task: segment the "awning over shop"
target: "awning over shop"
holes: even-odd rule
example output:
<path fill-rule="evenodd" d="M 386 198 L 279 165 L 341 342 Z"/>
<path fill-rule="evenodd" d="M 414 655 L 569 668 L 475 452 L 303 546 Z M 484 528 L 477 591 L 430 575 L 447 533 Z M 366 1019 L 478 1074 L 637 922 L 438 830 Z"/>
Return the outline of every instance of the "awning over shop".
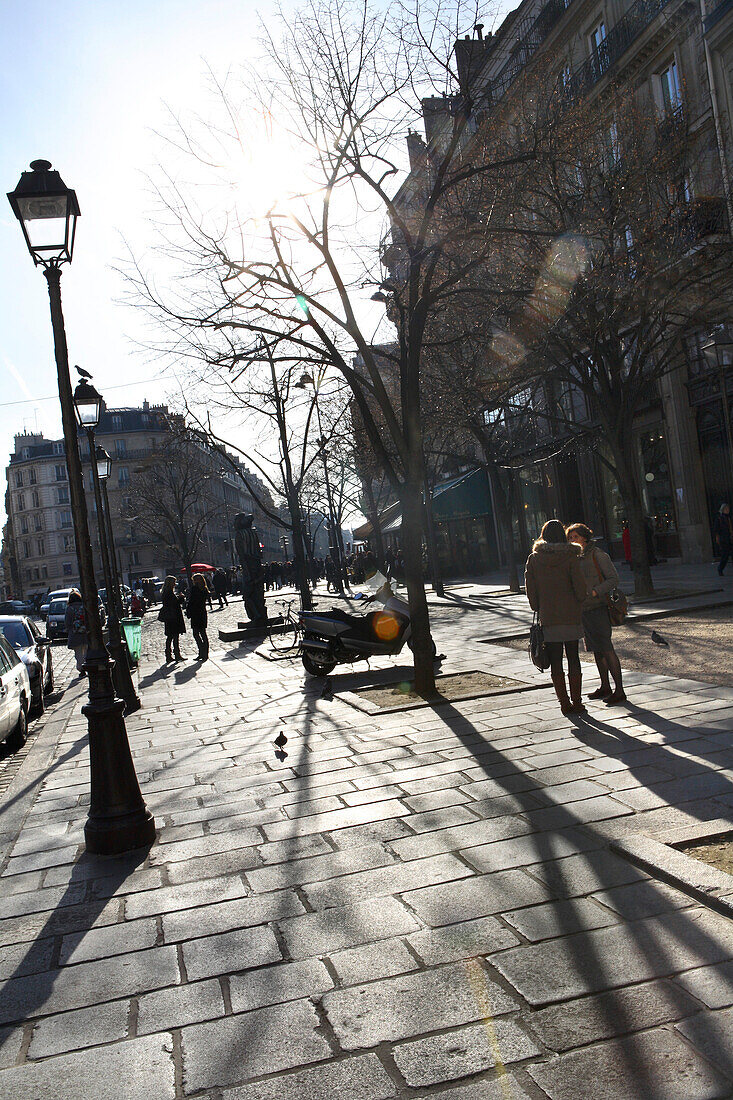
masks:
<path fill-rule="evenodd" d="M 479 468 L 464 473 L 436 485 L 432 493 L 434 521 L 441 523 L 452 520 L 491 515 L 492 511 L 491 497 L 486 470 Z M 402 522 L 402 515 L 399 503 L 395 503 L 379 515 L 383 534 L 393 534 L 400 530 Z M 354 538 L 359 539 L 367 539 L 372 531 L 372 523 L 366 523 L 354 531 Z"/>

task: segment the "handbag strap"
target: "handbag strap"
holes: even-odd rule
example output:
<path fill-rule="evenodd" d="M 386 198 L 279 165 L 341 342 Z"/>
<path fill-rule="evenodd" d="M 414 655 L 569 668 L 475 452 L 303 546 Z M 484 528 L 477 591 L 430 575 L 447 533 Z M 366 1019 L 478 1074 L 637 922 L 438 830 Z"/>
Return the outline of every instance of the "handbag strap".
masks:
<path fill-rule="evenodd" d="M 598 563 L 595 553 L 595 547 L 592 551 L 591 556 L 599 578 L 602 584 L 606 579 Z"/>

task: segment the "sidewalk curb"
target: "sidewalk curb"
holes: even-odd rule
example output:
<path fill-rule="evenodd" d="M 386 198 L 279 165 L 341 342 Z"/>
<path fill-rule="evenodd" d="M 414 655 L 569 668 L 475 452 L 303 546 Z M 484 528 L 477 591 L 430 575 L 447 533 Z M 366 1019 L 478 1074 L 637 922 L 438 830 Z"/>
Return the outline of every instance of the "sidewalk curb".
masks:
<path fill-rule="evenodd" d="M 21 832 L 25 819 L 32 808 L 40 786 L 48 771 L 50 765 L 57 753 L 59 744 L 83 692 L 80 688 L 87 686 L 86 681 L 75 690 L 68 685 L 61 700 L 54 707 L 35 740 L 25 760 L 4 794 L 0 812 L 0 874 L 4 869 L 12 848 Z"/>

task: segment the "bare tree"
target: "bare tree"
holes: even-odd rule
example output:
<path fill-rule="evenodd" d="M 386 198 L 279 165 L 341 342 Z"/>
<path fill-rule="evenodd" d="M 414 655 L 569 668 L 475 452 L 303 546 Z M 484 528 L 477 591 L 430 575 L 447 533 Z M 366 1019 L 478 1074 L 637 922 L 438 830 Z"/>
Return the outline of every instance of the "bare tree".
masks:
<path fill-rule="evenodd" d="M 164 440 L 135 471 L 129 487 L 129 501 L 123 514 L 147 535 L 150 540 L 164 547 L 181 560 L 190 585 L 192 576 L 191 566 L 195 561 L 208 525 L 213 519 L 222 519 L 223 504 L 211 487 L 218 478 L 217 466 L 211 455 L 191 433 L 182 429 Z"/>
<path fill-rule="evenodd" d="M 529 151 L 516 152 L 486 136 L 480 157 L 467 162 L 464 151 L 472 105 L 466 94 L 458 96 L 453 47 L 459 27 L 477 22 L 476 8 L 424 9 L 393 5 L 386 11 L 371 4 L 313 0 L 266 41 L 272 80 L 262 81 L 260 72 L 243 87 L 240 103 L 230 87 L 220 86 L 221 123 L 181 126 L 178 145 L 208 179 L 209 192 L 188 193 L 170 178 L 161 185 L 166 204 L 167 256 L 183 272 L 172 296 L 162 296 L 138 268 L 137 283 L 157 319 L 169 325 L 178 349 L 205 363 L 215 362 L 239 369 L 254 361 L 262 338 L 275 344 L 277 354 L 330 365 L 349 385 L 370 446 L 402 504 L 402 543 L 412 621 L 416 691 L 428 695 L 434 690 L 433 651 L 421 563 L 425 471 L 421 403 L 422 357 L 432 316 L 451 309 L 471 278 L 491 257 L 495 218 L 476 217 L 476 210 L 490 208 L 490 195 L 528 165 Z M 308 158 L 286 204 L 273 204 L 259 222 L 238 212 L 235 193 L 222 187 L 222 162 L 245 150 L 254 126 L 264 118 Z M 423 152 L 418 192 L 396 186 L 406 169 L 405 132 L 421 119 L 421 97 L 432 96 L 443 105 L 439 129 Z M 374 316 L 369 297 L 391 298 L 389 316 L 398 333 L 394 361 L 399 382 L 397 393 L 388 391 L 373 344 Z M 389 234 L 379 252 L 372 244 L 386 226 Z M 504 220 L 506 208 L 497 207 L 496 219 Z M 233 199 L 223 210 L 222 195 Z"/>

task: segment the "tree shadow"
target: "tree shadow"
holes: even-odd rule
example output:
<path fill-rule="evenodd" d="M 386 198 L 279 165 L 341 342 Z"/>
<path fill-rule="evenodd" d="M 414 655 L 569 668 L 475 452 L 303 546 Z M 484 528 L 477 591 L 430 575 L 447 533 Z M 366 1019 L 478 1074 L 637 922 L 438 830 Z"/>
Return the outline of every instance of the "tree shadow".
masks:
<path fill-rule="evenodd" d="M 484 755 L 479 747 L 489 745 L 490 731 L 484 733 L 450 703 L 443 703 L 433 711 L 470 753 L 483 773 L 508 795 L 531 826 L 537 810 L 534 795 L 539 788 L 555 811 L 554 826 L 525 834 L 522 839 L 533 846 L 537 860 L 520 868 L 545 884 L 555 906 L 559 930 L 572 972 L 580 976 L 592 976 L 590 992 L 595 996 L 603 992 L 606 996 L 596 1002 L 609 1035 L 629 1034 L 628 1043 L 618 1049 L 629 1079 L 634 1082 L 640 1096 L 655 1095 L 658 1082 L 653 1079 L 654 1067 L 644 1063 L 641 1049 L 636 1049 L 634 1020 L 612 979 L 606 984 L 598 978 L 607 972 L 607 959 L 591 929 L 584 929 L 582 913 L 578 911 L 583 895 L 611 890 L 620 884 L 609 868 L 624 861 L 609 854 L 602 828 L 573 813 L 572 805 L 553 802 L 551 788 L 529 787 L 526 772 L 519 768 L 499 749 Z M 680 968 L 675 966 L 675 946 L 662 926 L 654 927 L 651 921 L 631 921 L 623 924 L 634 938 L 637 951 L 654 963 L 651 973 L 673 974 Z M 591 847 L 577 852 L 573 858 L 587 864 L 594 880 L 593 887 L 573 897 L 572 884 L 565 881 L 566 869 L 553 838 L 566 829 L 580 832 L 592 842 Z M 678 939 L 715 958 L 715 943 L 711 936 L 697 925 L 694 917 L 682 911 L 679 919 L 684 927 L 677 935 Z M 686 1014 L 686 996 L 681 990 L 670 984 L 670 995 L 678 1002 L 680 1018 Z M 652 880 L 645 880 L 645 889 L 660 896 L 660 914 L 667 908 L 661 886 Z M 518 898 L 515 906 L 509 893 L 502 911 L 527 904 Z M 587 994 L 584 986 L 582 992 L 572 993 L 563 1000 Z M 470 849 L 461 850 L 470 863 Z M 733 979 L 725 980 L 733 990 Z M 619 913 L 619 924 L 625 920 Z"/>
<path fill-rule="evenodd" d="M 48 1012 L 63 1011 L 70 1007 L 84 1007 L 83 1003 L 71 1004 L 63 998 L 55 1009 L 51 998 L 59 983 L 72 990 L 74 983 L 74 967 L 59 965 L 59 938 L 71 934 L 81 939 L 91 930 L 110 900 L 129 875 L 146 860 L 149 847 L 114 857 L 102 857 L 83 853 L 74 865 L 63 895 L 55 907 L 42 917 L 43 923 L 30 941 L 23 945 L 23 954 L 12 973 L 0 986 L 0 1049 L 12 1033 L 3 1027 L 21 1026 L 28 1019 L 41 1014 L 50 999 Z M 93 888 L 94 872 L 104 869 L 105 896 L 97 896 Z M 46 968 L 37 966 L 45 945 L 50 948 L 44 960 L 49 964 Z"/>

